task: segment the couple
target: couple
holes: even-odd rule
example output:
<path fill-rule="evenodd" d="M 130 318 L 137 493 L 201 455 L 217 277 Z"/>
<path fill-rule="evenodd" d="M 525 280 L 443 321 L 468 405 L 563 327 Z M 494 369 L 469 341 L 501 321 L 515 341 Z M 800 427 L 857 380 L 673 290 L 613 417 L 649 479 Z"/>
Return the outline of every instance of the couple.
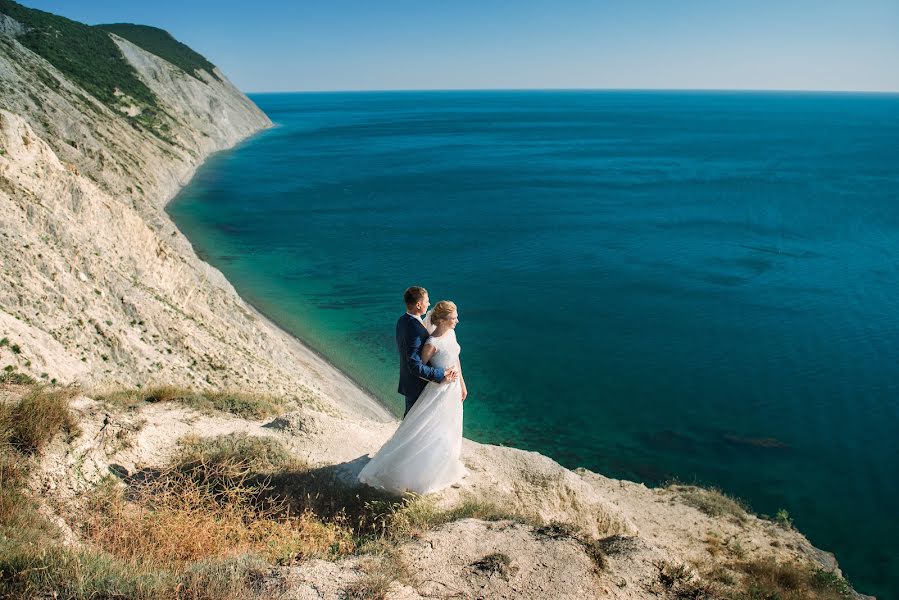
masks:
<path fill-rule="evenodd" d="M 434 492 L 457 483 L 468 474 L 461 461 L 463 402 L 468 395 L 459 360 L 460 349 L 454 331 L 458 318 L 456 305 L 449 301 L 441 301 L 421 320 L 429 305 L 428 292 L 422 287 L 410 287 L 403 293 L 407 311 L 396 323 L 396 341 L 400 356 L 400 375 L 399 392 L 406 397 L 406 412 L 403 420 L 394 434 L 360 472 L 358 481 L 399 495 L 408 491 L 422 494 Z"/>

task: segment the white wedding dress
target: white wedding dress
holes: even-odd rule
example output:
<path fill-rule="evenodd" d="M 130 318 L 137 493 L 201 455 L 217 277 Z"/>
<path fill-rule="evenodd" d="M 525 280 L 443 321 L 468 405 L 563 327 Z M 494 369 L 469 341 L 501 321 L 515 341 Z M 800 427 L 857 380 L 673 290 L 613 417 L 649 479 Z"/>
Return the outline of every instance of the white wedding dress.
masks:
<path fill-rule="evenodd" d="M 409 491 L 421 494 L 434 492 L 452 485 L 468 474 L 460 459 L 462 440 L 463 405 L 461 395 L 461 384 L 458 380 L 448 383 L 429 382 L 394 434 L 360 472 L 358 480 L 373 487 L 397 494 Z M 458 364 L 460 351 L 454 331 L 450 330 L 440 337 L 430 337 L 425 343 L 437 349 L 429 364 L 436 367 L 447 368 Z"/>

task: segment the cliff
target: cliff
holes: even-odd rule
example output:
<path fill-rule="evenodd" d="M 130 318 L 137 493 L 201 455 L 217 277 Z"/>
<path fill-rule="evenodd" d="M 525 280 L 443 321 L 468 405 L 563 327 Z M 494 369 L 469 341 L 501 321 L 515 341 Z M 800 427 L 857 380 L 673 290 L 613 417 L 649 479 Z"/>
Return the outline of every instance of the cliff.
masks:
<path fill-rule="evenodd" d="M 835 561 L 786 525 L 750 515 L 719 494 L 682 486 L 654 489 L 581 470 L 573 472 L 536 453 L 466 442 L 463 457 L 472 474 L 463 485 L 430 498 L 425 519 L 421 499 L 391 504 L 382 521 L 397 529 L 402 515 L 408 535 L 381 534 L 390 551 L 362 552 L 360 529 L 340 520 L 354 501 L 372 533 L 382 498 L 366 496 L 351 483 L 368 453 L 377 449 L 396 427 L 395 419 L 329 364 L 251 309 L 219 272 L 200 260 L 163 208 L 206 157 L 272 125 L 267 117 L 207 60 L 159 30 L 128 25 L 92 28 L 1 0 L 0 5 L 0 262 L 0 366 L 6 367 L 0 393 L 0 421 L 47 392 L 27 382 L 78 385 L 64 388 L 77 425 L 44 449 L 23 450 L 22 434 L 7 434 L 13 457 L 28 465 L 27 491 L 41 513 L 61 531 L 64 547 L 102 549 L 125 561 L 106 538 L 83 526 L 99 516 L 88 502 L 114 473 L 119 487 L 137 485 L 136 475 L 162 468 L 179 455 L 189 434 L 215 439 L 237 434 L 274 443 L 294 460 L 294 479 L 322 477 L 337 486 L 324 490 L 346 504 L 326 519 L 310 494 L 301 508 L 326 531 L 355 531 L 344 547 L 339 536 L 318 553 L 294 550 L 275 561 L 237 573 L 248 593 L 271 597 L 571 597 L 712 597 L 715 584 L 733 598 L 753 582 L 752 565 L 788 565 L 831 581 L 841 581 Z M 8 556 L 0 556 L 5 588 L 26 595 L 26 572 L 53 570 L 47 565 L 16 570 Z M 60 581 L 35 585 L 80 598 Z M 202 396 L 202 391 L 237 390 L 249 395 L 232 397 Z M 273 412 L 251 408 L 275 397 Z M 95 40 L 97 50 L 77 50 L 85 40 Z M 14 537 L 10 529 L 0 529 L 3 543 Z M 173 387 L 144 394 L 154 383 Z M 250 407 L 245 415 L 234 408 L 239 401 Z M 118 591 L 116 597 L 153 595 Z"/>
<path fill-rule="evenodd" d="M 0 276 L 0 328 L 22 348 L 12 365 L 38 379 L 95 384 L 130 385 L 155 381 L 210 387 L 240 387 L 302 397 L 322 392 L 350 403 L 358 411 L 383 418 L 388 416 L 307 349 L 269 324 L 241 300 L 220 273 L 198 259 L 188 242 L 162 210 L 208 155 L 272 125 L 267 117 L 217 70 L 192 75 L 122 38 L 104 33 L 155 98 L 154 119 L 140 118 L 151 110 L 129 97 L 112 106 L 91 95 L 42 57 L 20 43 L 16 37 L 28 28 L 5 16 L 0 46 L 0 224 L 2 272 Z"/>

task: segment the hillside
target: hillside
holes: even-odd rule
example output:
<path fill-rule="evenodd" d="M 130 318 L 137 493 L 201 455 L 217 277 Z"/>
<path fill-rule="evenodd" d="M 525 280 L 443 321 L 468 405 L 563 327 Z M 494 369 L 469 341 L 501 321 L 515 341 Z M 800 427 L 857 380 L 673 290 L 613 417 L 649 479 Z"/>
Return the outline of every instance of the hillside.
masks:
<path fill-rule="evenodd" d="M 100 25 L 96 27 L 115 34 L 180 68 L 188 74 L 201 80 L 199 72 L 204 71 L 217 79 L 221 80 L 216 71 L 216 67 L 204 57 L 184 44 L 176 40 L 167 32 L 158 28 L 141 25 L 121 23 Z"/>
<path fill-rule="evenodd" d="M 328 363 L 252 309 L 218 271 L 201 261 L 163 209 L 206 157 L 272 125 L 268 118 L 216 68 L 160 30 L 129 25 L 105 31 L 0 0 L 0 382 L 0 598 L 422 598 L 426 597 L 599 598 L 841 598 L 853 596 L 831 555 L 814 548 L 784 517 L 761 519 L 720 493 L 678 485 L 655 489 L 581 470 L 572 471 L 539 454 L 466 441 L 462 457 L 472 474 L 462 485 L 427 498 L 390 498 L 353 484 L 355 474 L 397 425 L 396 419 Z"/>

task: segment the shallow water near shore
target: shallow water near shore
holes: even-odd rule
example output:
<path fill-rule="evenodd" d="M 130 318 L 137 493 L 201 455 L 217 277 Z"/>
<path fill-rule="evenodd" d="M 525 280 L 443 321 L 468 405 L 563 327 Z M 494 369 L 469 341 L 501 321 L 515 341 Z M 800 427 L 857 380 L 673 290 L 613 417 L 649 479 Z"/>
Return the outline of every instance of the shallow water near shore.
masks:
<path fill-rule="evenodd" d="M 316 349 L 399 413 L 393 329 L 406 285 L 425 285 L 433 302 L 448 297 L 459 305 L 463 368 L 471 395 L 465 406 L 466 437 L 539 451 L 570 467 L 582 466 L 608 476 L 659 484 L 673 478 L 719 487 L 768 515 L 784 507 L 815 545 L 834 552 L 857 590 L 886 597 L 899 592 L 899 523 L 891 507 L 899 493 L 899 215 L 899 96 L 850 94 L 547 91 L 543 92 L 410 92 L 279 94 L 251 96 L 278 126 L 210 159 L 167 209 L 203 258 L 221 270 L 250 303 Z"/>

